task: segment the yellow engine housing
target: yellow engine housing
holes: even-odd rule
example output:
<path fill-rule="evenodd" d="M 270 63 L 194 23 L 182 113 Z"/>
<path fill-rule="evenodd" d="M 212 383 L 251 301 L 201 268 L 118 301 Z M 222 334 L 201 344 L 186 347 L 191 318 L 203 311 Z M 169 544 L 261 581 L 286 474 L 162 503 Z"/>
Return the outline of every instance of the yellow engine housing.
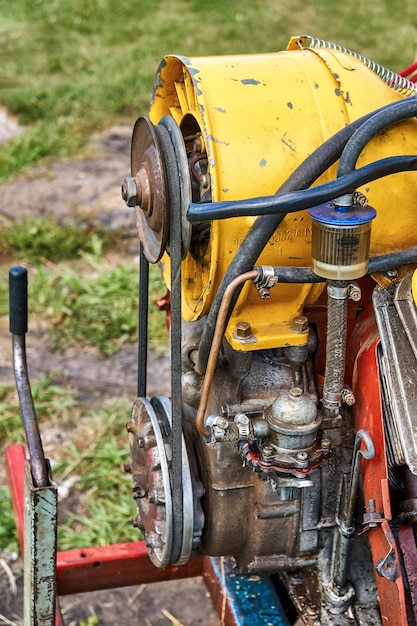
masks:
<path fill-rule="evenodd" d="M 332 50 L 298 49 L 293 38 L 287 51 L 268 54 L 197 58 L 166 56 L 157 71 L 149 117 L 155 125 L 165 115 L 171 115 L 185 134 L 191 122 L 200 129 L 207 151 L 213 201 L 236 200 L 273 194 L 301 162 L 327 139 L 351 121 L 401 97 L 360 61 L 344 53 Z M 306 337 L 291 331 L 291 321 L 320 296 L 322 285 L 279 285 L 273 289 L 266 308 L 252 284 L 247 284 L 241 294 L 227 327 L 225 338 L 238 351 L 297 345 L 306 341 Z M 203 261 L 198 262 L 188 253 L 183 262 L 183 316 L 188 321 L 195 321 L 207 313 L 230 262 L 256 218 L 244 217 L 212 221 L 209 247 Z M 417 196 L 417 180 L 415 175 L 405 173 L 370 183 L 362 190 L 378 213 L 372 229 L 371 256 L 386 253 L 417 244 L 414 211 L 408 199 Z M 259 259 L 257 264 L 281 266 L 311 266 L 311 221 L 306 211 L 288 215 L 277 230 Z M 361 166 L 387 156 L 417 154 L 417 121 L 409 120 L 379 135 L 367 146 L 357 163 Z M 235 339 L 233 334 L 238 321 L 249 322 L 256 342 L 243 344 Z M 169 285 L 169 257 L 166 253 L 162 260 L 164 275 Z M 334 166 L 317 183 L 322 183 L 335 178 L 336 170 Z"/>

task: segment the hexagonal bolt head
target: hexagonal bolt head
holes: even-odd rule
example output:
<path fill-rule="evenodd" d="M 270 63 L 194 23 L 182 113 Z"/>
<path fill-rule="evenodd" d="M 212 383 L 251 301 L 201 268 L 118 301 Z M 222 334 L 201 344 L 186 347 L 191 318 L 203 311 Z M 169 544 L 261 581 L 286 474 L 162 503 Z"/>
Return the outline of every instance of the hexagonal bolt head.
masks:
<path fill-rule="evenodd" d="M 235 334 L 238 339 L 249 339 L 252 335 L 251 327 L 250 323 L 242 321 L 241 322 L 237 322 L 236 327 Z"/>
<path fill-rule="evenodd" d="M 305 316 L 301 315 L 293 318 L 291 325 L 291 330 L 294 332 L 299 333 L 303 333 L 308 331 L 309 329 L 308 318 Z"/>
<path fill-rule="evenodd" d="M 138 203 L 138 194 L 137 183 L 134 177 L 130 176 L 126 176 L 122 184 L 121 193 L 123 199 L 128 207 L 135 207 Z"/>

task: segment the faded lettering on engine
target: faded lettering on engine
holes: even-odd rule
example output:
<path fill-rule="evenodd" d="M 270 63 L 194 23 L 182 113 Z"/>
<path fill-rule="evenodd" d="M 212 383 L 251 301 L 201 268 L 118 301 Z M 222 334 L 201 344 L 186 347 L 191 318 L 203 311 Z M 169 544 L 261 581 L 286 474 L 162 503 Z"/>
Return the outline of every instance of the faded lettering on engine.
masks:
<path fill-rule="evenodd" d="M 310 226 L 306 226 L 301 228 L 299 227 L 292 229 L 280 230 L 276 231 L 273 235 L 269 240 L 268 244 L 271 246 L 284 242 L 288 242 L 296 240 L 302 238 L 307 238 L 311 237 L 312 227 Z M 237 238 L 237 237 L 233 239 L 233 247 L 238 248 L 243 244 L 244 237 Z M 278 254 L 282 255 L 282 248 L 280 247 L 277 251 Z"/>
<path fill-rule="evenodd" d="M 307 226 L 303 228 L 287 229 L 282 231 L 280 230 L 276 231 L 269 241 L 269 245 L 274 245 L 274 244 L 286 241 L 292 241 L 296 239 L 307 237 L 311 236 L 312 226 Z"/>

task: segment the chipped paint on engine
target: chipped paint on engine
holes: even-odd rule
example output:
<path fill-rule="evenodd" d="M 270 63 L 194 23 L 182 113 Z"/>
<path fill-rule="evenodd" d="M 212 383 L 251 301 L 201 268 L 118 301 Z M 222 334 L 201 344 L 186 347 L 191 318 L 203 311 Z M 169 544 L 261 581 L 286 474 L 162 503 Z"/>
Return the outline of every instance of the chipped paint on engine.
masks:
<path fill-rule="evenodd" d="M 251 79 L 247 78 L 249 79 L 242 79 L 241 82 L 242 84 L 247 85 L 256 85 L 261 84 L 261 82 L 255 79 Z"/>
<path fill-rule="evenodd" d="M 226 141 L 215 138 L 211 135 L 208 135 L 207 138 L 208 141 L 219 144 L 226 145 L 224 146 L 228 146 L 231 145 L 227 142 Z"/>

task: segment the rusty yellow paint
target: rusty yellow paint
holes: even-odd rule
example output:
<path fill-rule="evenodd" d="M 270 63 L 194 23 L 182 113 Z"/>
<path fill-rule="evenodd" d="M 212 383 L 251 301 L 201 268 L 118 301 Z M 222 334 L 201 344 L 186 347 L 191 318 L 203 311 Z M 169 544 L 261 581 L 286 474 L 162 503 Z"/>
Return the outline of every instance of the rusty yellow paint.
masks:
<path fill-rule="evenodd" d="M 375 109 L 401 98 L 370 70 L 353 57 L 337 51 L 298 49 L 267 54 L 195 58 L 167 56 L 161 64 L 156 77 L 150 117 L 156 125 L 165 114 L 171 114 L 180 126 L 192 118 L 201 130 L 207 152 L 213 201 L 236 200 L 273 194 L 301 162 L 328 138 L 350 122 Z M 250 350 L 301 344 L 307 337 L 293 332 L 290 327 L 292 319 L 301 313 L 305 306 L 316 301 L 323 287 L 319 285 L 279 285 L 273 289 L 267 303 L 260 299 L 253 285 L 247 285 L 240 296 L 226 331 L 226 338 L 236 350 Z M 210 241 L 204 260 L 196 261 L 189 253 L 183 261 L 183 314 L 186 320 L 193 321 L 206 314 L 229 264 L 255 219 L 244 217 L 212 222 Z M 410 199 L 417 196 L 417 181 L 414 175 L 399 174 L 389 179 L 370 183 L 363 191 L 378 214 L 372 228 L 371 255 L 391 252 L 417 243 L 417 239 Z M 309 266 L 311 261 L 311 221 L 306 211 L 287 216 L 259 258 L 258 264 L 281 266 Z M 401 124 L 374 139 L 359 158 L 358 167 L 389 155 L 417 154 L 417 131 L 416 120 Z M 233 336 L 237 321 L 250 322 L 256 343 L 240 344 Z M 322 183 L 335 177 L 336 171 L 334 166 L 317 183 Z M 163 262 L 167 281 L 169 276 L 169 256 L 165 255 Z"/>

